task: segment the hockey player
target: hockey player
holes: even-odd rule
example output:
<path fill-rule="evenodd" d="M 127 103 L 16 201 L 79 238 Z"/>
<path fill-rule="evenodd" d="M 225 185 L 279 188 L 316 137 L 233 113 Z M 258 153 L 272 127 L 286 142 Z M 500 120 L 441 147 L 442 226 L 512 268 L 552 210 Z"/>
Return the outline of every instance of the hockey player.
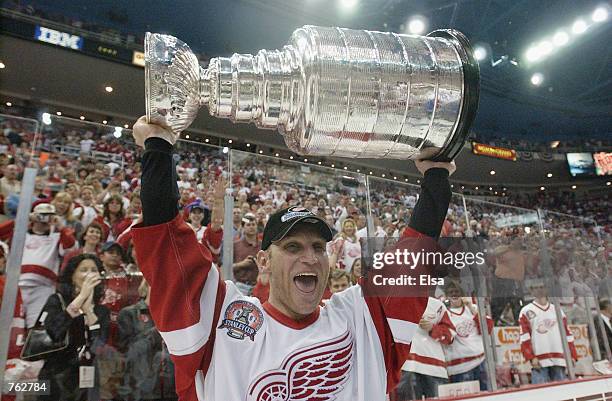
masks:
<path fill-rule="evenodd" d="M 541 280 L 533 280 L 531 287 L 531 292 L 535 299 L 521 309 L 519 317 L 521 350 L 525 359 L 531 362 L 532 369 L 531 378 L 533 384 L 547 383 L 566 379 L 566 363 L 564 356 L 562 342 L 554 306 L 548 300 L 546 288 Z M 563 311 L 560 312 L 563 318 L 564 335 L 567 336 L 572 359 L 577 361 L 577 355 L 573 336 L 567 325 L 567 320 Z"/>
<path fill-rule="evenodd" d="M 399 369 L 398 348 L 408 346 L 428 303 L 428 298 L 363 297 L 359 284 L 333 296 L 324 308 L 318 307 L 330 273 L 325 244 L 333 237 L 326 222 L 306 209 L 297 206 L 281 210 L 270 216 L 263 233 L 262 248 L 257 255 L 257 264 L 270 273 L 269 301 L 262 304 L 257 298 L 242 295 L 233 283 L 222 281 L 207 249 L 198 243 L 194 233 L 179 216 L 177 207 L 178 193 L 176 172 L 172 157 L 173 135 L 163 127 L 146 123 L 143 116 L 134 126 L 133 133 L 137 144 L 144 146 L 142 179 L 143 223 L 132 228 L 139 266 L 151 287 L 150 309 L 157 327 L 165 341 L 175 363 L 177 392 L 182 400 L 226 400 L 267 401 L 286 399 L 356 401 L 382 401 L 396 382 Z M 407 234 L 414 237 L 438 236 L 447 211 L 451 195 L 448 177 L 455 169 L 454 164 L 422 161 L 415 164 L 424 175 L 421 197 L 415 208 Z"/>

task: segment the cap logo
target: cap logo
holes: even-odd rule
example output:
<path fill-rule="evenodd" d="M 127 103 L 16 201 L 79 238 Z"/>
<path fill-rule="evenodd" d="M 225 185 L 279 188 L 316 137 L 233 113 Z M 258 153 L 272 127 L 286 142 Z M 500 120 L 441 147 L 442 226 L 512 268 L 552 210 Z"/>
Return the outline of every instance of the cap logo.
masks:
<path fill-rule="evenodd" d="M 300 217 L 314 215 L 308 209 L 301 207 L 293 207 L 288 209 L 287 213 L 284 214 L 280 219 L 283 223 L 289 220 Z"/>

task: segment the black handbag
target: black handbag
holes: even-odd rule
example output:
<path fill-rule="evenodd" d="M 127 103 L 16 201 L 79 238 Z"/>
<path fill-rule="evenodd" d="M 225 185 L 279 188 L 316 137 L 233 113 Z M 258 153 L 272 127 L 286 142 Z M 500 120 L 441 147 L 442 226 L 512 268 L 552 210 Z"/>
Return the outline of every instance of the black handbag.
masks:
<path fill-rule="evenodd" d="M 38 318 L 34 327 L 28 330 L 28 334 L 20 356 L 22 360 L 29 361 L 35 361 L 47 359 L 50 356 L 67 348 L 69 343 L 69 330 L 67 330 L 65 337 L 60 341 L 54 341 L 48 334 L 44 325 L 44 321 L 48 313 L 43 309 Z M 65 310 L 65 304 L 62 296 L 60 293 L 56 293 L 62 305 L 62 310 Z"/>

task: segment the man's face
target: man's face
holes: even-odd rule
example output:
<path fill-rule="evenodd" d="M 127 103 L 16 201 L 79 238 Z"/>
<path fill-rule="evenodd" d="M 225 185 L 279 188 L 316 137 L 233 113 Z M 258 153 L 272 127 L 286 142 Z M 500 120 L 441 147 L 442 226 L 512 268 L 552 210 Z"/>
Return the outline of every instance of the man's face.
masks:
<path fill-rule="evenodd" d="M 329 264 L 326 249 L 326 242 L 317 229 L 307 224 L 299 224 L 286 237 L 270 246 L 267 251 L 260 251 L 257 256 L 259 265 L 265 271 L 270 271 L 270 302 L 282 312 L 295 319 L 301 319 L 314 312 L 318 306 L 320 302 L 327 283 L 329 272 Z"/>
<path fill-rule="evenodd" d="M 348 277 L 343 277 L 337 280 L 331 279 L 330 282 L 329 288 L 332 294 L 334 294 L 342 291 L 348 288 L 350 285 Z"/>
<path fill-rule="evenodd" d="M 115 268 L 119 267 L 122 261 L 121 254 L 119 250 L 114 246 L 112 248 L 104 252 L 103 253 L 101 258 L 103 263 L 105 267 Z"/>
<path fill-rule="evenodd" d="M 5 175 L 8 179 L 13 180 L 17 178 L 17 176 L 18 170 L 16 165 L 11 164 L 11 165 L 6 166 L 5 171 Z"/>
<path fill-rule="evenodd" d="M 233 222 L 234 224 L 238 224 L 241 222 L 242 216 L 242 212 L 240 208 L 234 208 L 233 211 Z"/>
<path fill-rule="evenodd" d="M 547 291 L 544 285 L 545 284 L 536 284 L 531 287 L 532 295 L 536 298 L 541 298 L 546 297 L 547 293 Z"/>
<path fill-rule="evenodd" d="M 243 229 L 244 234 L 248 236 L 253 236 L 257 234 L 257 224 L 255 220 L 248 222 L 244 224 Z"/>

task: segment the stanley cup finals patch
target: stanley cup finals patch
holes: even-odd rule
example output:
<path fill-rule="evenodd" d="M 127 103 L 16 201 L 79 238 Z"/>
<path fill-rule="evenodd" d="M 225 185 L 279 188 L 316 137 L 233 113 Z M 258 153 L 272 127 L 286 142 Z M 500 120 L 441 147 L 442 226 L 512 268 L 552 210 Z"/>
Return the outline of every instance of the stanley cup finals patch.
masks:
<path fill-rule="evenodd" d="M 222 322 L 218 329 L 228 329 L 227 335 L 236 339 L 243 340 L 247 335 L 253 342 L 257 332 L 261 327 L 263 323 L 263 314 L 259 308 L 251 302 L 243 301 L 234 301 L 226 308 Z"/>

